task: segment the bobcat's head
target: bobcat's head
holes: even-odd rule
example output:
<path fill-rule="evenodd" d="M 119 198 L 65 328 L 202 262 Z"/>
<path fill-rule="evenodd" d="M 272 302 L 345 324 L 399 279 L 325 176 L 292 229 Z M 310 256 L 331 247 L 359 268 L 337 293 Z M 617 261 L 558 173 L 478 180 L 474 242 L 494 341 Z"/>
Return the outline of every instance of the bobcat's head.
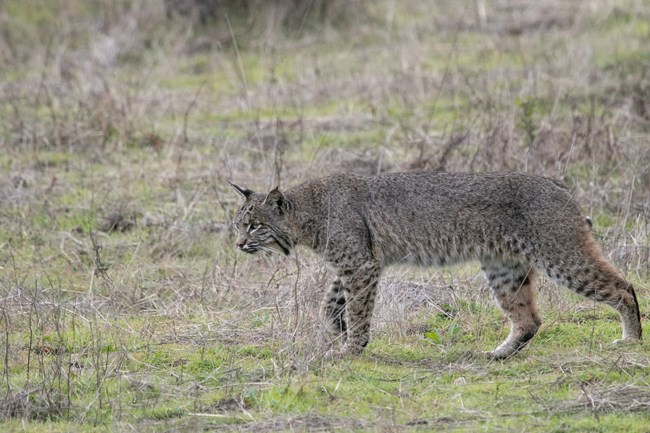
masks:
<path fill-rule="evenodd" d="M 290 235 L 290 229 L 287 223 L 287 215 L 290 205 L 277 187 L 267 194 L 257 193 L 233 184 L 229 182 L 232 187 L 246 200 L 235 216 L 234 225 L 238 232 L 236 246 L 241 250 L 247 253 L 255 253 L 259 251 L 272 252 L 280 252 L 288 256 L 293 245 Z"/>

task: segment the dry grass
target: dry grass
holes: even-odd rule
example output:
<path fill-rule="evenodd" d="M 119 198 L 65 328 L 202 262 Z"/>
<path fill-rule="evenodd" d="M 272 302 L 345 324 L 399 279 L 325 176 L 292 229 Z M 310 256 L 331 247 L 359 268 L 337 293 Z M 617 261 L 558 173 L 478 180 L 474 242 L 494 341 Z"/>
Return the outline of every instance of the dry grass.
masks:
<path fill-rule="evenodd" d="M 478 426 L 493 426 L 503 416 L 515 431 L 542 413 L 635 416 L 647 409 L 647 346 L 610 352 L 606 345 L 619 327 L 611 314 L 542 281 L 539 299 L 546 323 L 522 358 L 506 365 L 483 362 L 474 355 L 503 337 L 504 326 L 475 265 L 439 270 L 391 269 L 382 282 L 373 331 L 375 342 L 364 359 L 331 366 L 319 362 L 323 347 L 317 315 L 320 294 L 331 278 L 319 258 L 304 250 L 289 258 L 242 256 L 234 250 L 230 220 L 239 203 L 226 179 L 257 189 L 290 185 L 337 170 L 367 174 L 403 170 L 493 171 L 510 170 L 542 174 L 567 180 L 594 223 L 594 233 L 612 261 L 634 282 L 646 312 L 650 255 L 649 61 L 646 50 L 650 9 L 641 1 L 575 3 L 546 0 L 542 3 L 386 1 L 353 3 L 357 19 L 337 21 L 335 9 L 316 32 L 310 17 L 295 33 L 278 31 L 279 21 L 219 16 L 206 25 L 186 17 L 167 17 L 162 2 L 40 1 L 38 7 L 8 0 L 0 13 L 0 305 L 2 368 L 0 411 L 8 424 L 14 418 L 76 423 L 83 427 L 189 431 L 200 429 L 313 431 L 416 428 L 475 431 Z M 550 394 L 517 394 L 525 378 Z M 496 401 L 494 410 L 482 405 L 486 395 Z M 489 388 L 499 381 L 507 391 Z"/>

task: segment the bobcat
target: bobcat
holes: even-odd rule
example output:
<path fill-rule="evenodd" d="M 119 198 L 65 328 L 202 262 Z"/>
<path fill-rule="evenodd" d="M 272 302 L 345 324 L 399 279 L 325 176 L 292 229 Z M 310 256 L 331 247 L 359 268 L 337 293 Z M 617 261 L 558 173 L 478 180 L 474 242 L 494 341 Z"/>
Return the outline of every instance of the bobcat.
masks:
<path fill-rule="evenodd" d="M 604 257 L 590 234 L 590 220 L 584 217 L 567 186 L 559 181 L 539 176 L 511 173 L 474 173 L 416 172 L 382 174 L 374 177 L 340 174 L 310 181 L 282 192 L 276 187 L 268 193 L 257 193 L 230 183 L 246 200 L 233 221 L 239 233 L 235 245 L 246 253 L 277 251 L 287 256 L 296 245 L 306 245 L 318 252 L 335 271 L 337 276 L 322 300 L 321 316 L 332 338 L 343 340 L 342 354 L 360 354 L 368 343 L 370 323 L 379 279 L 383 268 L 391 264 L 406 263 L 424 266 L 439 266 L 469 260 L 478 260 L 496 301 L 508 317 L 511 327 L 509 337 L 488 355 L 496 359 L 509 357 L 521 350 L 533 337 L 542 323 L 535 306 L 533 286 L 536 271 L 541 270 L 553 280 L 588 298 L 605 303 L 618 311 L 622 320 L 623 340 L 640 340 L 642 333 L 639 309 L 634 289 Z"/>

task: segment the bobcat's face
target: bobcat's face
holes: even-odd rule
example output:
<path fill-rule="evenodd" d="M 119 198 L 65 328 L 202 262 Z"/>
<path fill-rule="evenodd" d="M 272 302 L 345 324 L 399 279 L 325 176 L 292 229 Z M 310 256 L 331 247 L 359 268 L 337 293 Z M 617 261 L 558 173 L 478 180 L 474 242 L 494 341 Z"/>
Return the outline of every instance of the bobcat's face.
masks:
<path fill-rule="evenodd" d="M 286 203 L 282 194 L 276 188 L 268 194 L 259 194 L 246 189 L 242 189 L 231 184 L 246 200 L 235 216 L 234 225 L 238 232 L 237 239 L 235 243 L 240 250 L 251 254 L 259 251 L 270 252 L 280 252 L 288 256 L 293 243 L 289 235 L 289 228 L 286 223 Z"/>

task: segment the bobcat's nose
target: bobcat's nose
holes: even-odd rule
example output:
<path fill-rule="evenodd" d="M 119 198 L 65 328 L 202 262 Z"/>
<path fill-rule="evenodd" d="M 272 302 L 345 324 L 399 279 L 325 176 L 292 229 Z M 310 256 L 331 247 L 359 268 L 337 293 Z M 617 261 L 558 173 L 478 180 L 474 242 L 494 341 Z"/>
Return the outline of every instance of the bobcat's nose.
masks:
<path fill-rule="evenodd" d="M 246 243 L 246 240 L 244 239 L 237 239 L 235 243 L 238 248 L 243 248 Z"/>

